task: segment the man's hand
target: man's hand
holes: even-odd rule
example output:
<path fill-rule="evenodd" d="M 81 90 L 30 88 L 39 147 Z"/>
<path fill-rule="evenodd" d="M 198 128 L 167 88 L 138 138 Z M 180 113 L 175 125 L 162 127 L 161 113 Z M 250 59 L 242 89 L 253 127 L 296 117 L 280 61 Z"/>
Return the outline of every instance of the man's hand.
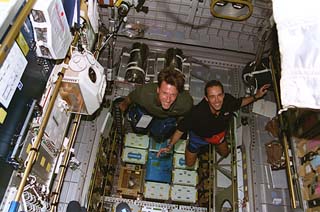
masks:
<path fill-rule="evenodd" d="M 267 93 L 268 89 L 271 85 L 270 84 L 266 84 L 262 86 L 261 86 L 256 93 L 255 96 L 257 99 L 262 97 Z"/>
<path fill-rule="evenodd" d="M 158 156 L 159 158 L 162 153 L 166 153 L 170 152 L 171 148 L 168 146 L 164 148 L 162 148 L 160 149 L 157 154 L 157 158 Z"/>
<path fill-rule="evenodd" d="M 131 99 L 130 101 L 129 97 L 125 97 L 125 99 L 121 102 L 119 103 L 119 107 L 122 112 L 125 112 L 128 108 L 128 107 L 131 103 Z"/>
<path fill-rule="evenodd" d="M 125 112 L 127 110 L 128 106 L 125 102 L 125 100 L 123 100 L 123 101 L 119 103 L 119 107 L 122 112 Z"/>
<path fill-rule="evenodd" d="M 259 90 L 252 96 L 244 97 L 242 98 L 241 107 L 245 106 L 252 103 L 258 99 L 262 98 L 267 92 L 269 87 L 271 86 L 270 84 L 266 84 L 259 88 Z"/>
<path fill-rule="evenodd" d="M 159 156 L 163 153 L 167 153 L 170 152 L 173 147 L 181 137 L 183 134 L 183 132 L 177 129 L 172 136 L 169 143 L 168 144 L 165 148 L 162 148 L 158 151 L 157 156 L 157 157 L 161 157 Z"/>

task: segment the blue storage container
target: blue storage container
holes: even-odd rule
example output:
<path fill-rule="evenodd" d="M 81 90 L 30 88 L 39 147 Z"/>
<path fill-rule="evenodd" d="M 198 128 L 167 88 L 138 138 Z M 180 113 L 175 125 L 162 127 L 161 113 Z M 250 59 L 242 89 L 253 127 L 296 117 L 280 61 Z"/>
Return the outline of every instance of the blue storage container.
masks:
<path fill-rule="evenodd" d="M 146 169 L 146 175 L 145 180 L 150 181 L 167 183 L 171 183 L 172 167 L 172 162 L 173 158 L 172 154 L 166 154 L 158 158 L 156 155 L 158 153 L 149 151 Z"/>

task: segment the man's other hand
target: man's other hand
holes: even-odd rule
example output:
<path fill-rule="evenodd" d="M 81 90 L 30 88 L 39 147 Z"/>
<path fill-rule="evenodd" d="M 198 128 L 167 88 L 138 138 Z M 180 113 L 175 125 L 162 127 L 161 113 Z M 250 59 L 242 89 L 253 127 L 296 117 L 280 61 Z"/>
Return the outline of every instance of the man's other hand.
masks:
<path fill-rule="evenodd" d="M 119 103 L 119 107 L 122 112 L 125 112 L 127 110 L 128 106 L 125 102 L 125 100 L 123 100 L 123 101 Z"/>
<path fill-rule="evenodd" d="M 255 98 L 260 98 L 264 96 L 268 91 L 268 88 L 272 85 L 268 84 L 264 84 L 266 85 L 261 86 L 258 90 L 255 95 L 257 97 Z"/>
<path fill-rule="evenodd" d="M 160 157 L 162 153 L 166 153 L 170 152 L 171 148 L 167 147 L 163 148 L 162 148 L 158 151 L 157 156 L 158 157 Z"/>
<path fill-rule="evenodd" d="M 125 97 L 125 99 L 121 102 L 119 103 L 119 107 L 122 112 L 125 112 L 128 108 L 131 103 L 131 99 L 130 101 L 129 97 Z"/>

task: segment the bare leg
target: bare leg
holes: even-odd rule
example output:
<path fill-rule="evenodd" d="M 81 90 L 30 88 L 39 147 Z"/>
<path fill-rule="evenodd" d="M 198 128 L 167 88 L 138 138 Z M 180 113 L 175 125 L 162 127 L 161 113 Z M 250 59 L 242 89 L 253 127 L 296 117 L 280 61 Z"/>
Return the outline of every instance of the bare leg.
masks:
<path fill-rule="evenodd" d="M 230 151 L 229 146 L 228 148 L 228 144 L 226 140 L 225 140 L 221 143 L 216 145 L 216 149 L 219 154 L 223 157 L 227 157 L 229 155 Z"/>
<path fill-rule="evenodd" d="M 185 162 L 187 166 L 193 166 L 195 164 L 197 157 L 197 153 L 193 153 L 189 151 L 188 150 L 187 148 L 185 151 Z"/>

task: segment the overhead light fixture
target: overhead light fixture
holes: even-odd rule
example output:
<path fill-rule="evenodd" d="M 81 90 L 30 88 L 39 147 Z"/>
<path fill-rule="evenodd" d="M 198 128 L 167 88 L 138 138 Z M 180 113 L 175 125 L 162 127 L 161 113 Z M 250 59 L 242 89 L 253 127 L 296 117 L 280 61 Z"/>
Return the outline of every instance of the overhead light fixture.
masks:
<path fill-rule="evenodd" d="M 219 18 L 233 20 L 238 21 L 242 21 L 248 19 L 251 15 L 253 11 L 253 6 L 251 2 L 251 0 L 212 0 L 210 6 L 210 11 L 212 15 Z"/>

